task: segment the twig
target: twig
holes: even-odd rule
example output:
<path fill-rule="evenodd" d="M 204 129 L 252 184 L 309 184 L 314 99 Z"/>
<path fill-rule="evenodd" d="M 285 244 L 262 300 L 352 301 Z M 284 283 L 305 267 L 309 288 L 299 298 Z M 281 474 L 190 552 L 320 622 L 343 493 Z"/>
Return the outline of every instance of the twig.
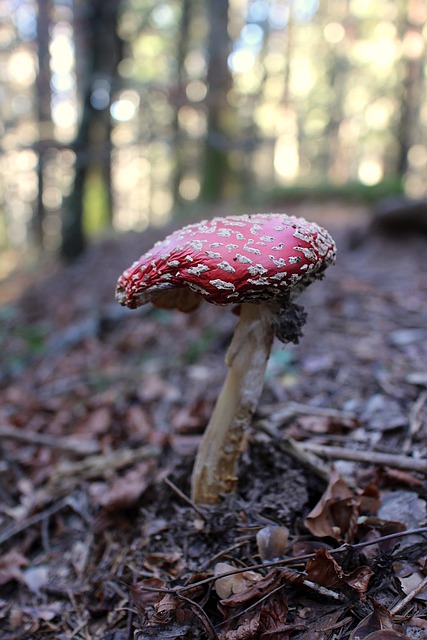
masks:
<path fill-rule="evenodd" d="M 296 415 L 308 415 L 317 416 L 341 420 L 356 420 L 357 416 L 354 412 L 343 411 L 331 408 L 317 407 L 307 404 L 294 402 L 290 402 L 276 411 L 267 409 L 259 411 L 267 418 L 269 422 L 273 422 L 279 424 L 284 422 Z"/>
<path fill-rule="evenodd" d="M 286 587 L 286 583 L 283 583 L 274 588 L 261 597 L 256 599 L 254 603 L 246 607 L 241 611 L 223 621 L 219 626 L 222 626 L 259 606 L 263 602 L 281 590 Z M 328 588 L 324 587 L 306 579 L 302 579 L 300 584 L 303 585 L 309 589 L 338 601 L 344 601 L 344 596 Z M 227 574 L 221 574 L 220 578 L 224 576 Z"/>
<path fill-rule="evenodd" d="M 427 586 L 427 576 L 425 576 L 423 580 L 404 598 L 399 602 L 389 611 L 392 616 L 400 611 Z"/>
<path fill-rule="evenodd" d="M 400 469 L 416 471 L 427 475 L 427 459 L 415 459 L 409 456 L 391 454 L 368 451 L 362 451 L 346 449 L 339 447 L 321 445 L 307 442 L 299 443 L 300 447 L 307 451 L 335 460 L 346 460 L 371 464 L 388 466 Z"/>
<path fill-rule="evenodd" d="M 99 444 L 93 440 L 78 439 L 74 437 L 56 437 L 20 429 L 7 425 L 0 425 L 0 438 L 9 439 L 36 445 L 46 446 L 50 448 L 69 452 L 74 454 L 83 456 L 97 453 L 100 449 Z"/>
<path fill-rule="evenodd" d="M 201 565 L 200 570 L 202 571 L 211 565 L 219 559 L 225 556 L 231 552 L 247 544 L 247 540 L 242 540 L 220 551 L 216 554 L 206 560 Z"/>
<path fill-rule="evenodd" d="M 177 487 L 172 481 L 165 477 L 164 480 L 165 484 L 181 498 L 185 502 L 192 507 L 195 512 L 205 521 L 207 518 L 206 514 L 202 510 L 198 508 L 196 504 Z"/>
<path fill-rule="evenodd" d="M 216 633 L 213 625 L 211 621 L 201 605 L 194 601 L 181 594 L 177 593 L 175 595 L 180 599 L 187 603 L 190 607 L 195 615 L 199 618 L 206 630 L 209 636 L 214 640 L 218 640 L 218 637 Z"/>
<path fill-rule="evenodd" d="M 106 454 L 89 456 L 83 460 L 76 462 L 65 462 L 58 465 L 53 471 L 51 475 L 51 482 L 54 484 L 66 478 L 75 480 L 77 485 L 84 479 L 92 479 L 108 475 L 113 471 L 152 457 L 159 457 L 161 450 L 157 447 L 145 445 L 135 449 L 128 448 Z"/>
<path fill-rule="evenodd" d="M 401 537 L 416 534 L 427 534 L 427 526 L 398 532 L 356 544 L 352 545 L 346 543 L 335 549 L 327 550 L 332 555 L 336 555 L 345 551 L 359 549 L 363 548 Z M 315 558 L 316 553 L 310 553 L 299 556 L 292 557 L 251 565 L 241 568 L 236 568 L 221 574 L 221 578 L 259 569 L 268 569 L 280 566 L 287 566 Z M 148 586 L 140 587 L 143 591 L 181 595 L 181 592 L 193 589 L 214 582 L 218 579 L 218 575 L 212 575 L 208 577 L 185 585 L 181 585 L 171 588 L 150 587 Z"/>
<path fill-rule="evenodd" d="M 0 535 L 0 545 L 32 526 L 39 523 L 57 513 L 65 507 L 70 506 L 70 499 L 67 497 L 60 500 L 51 506 L 29 518 L 19 524 L 12 525 L 1 534 Z"/>
<path fill-rule="evenodd" d="M 331 555 L 335 555 L 350 550 L 360 549 L 394 539 L 415 534 L 427 534 L 427 526 L 397 532 L 363 542 L 351 545 L 346 543 L 335 549 L 328 550 Z M 223 577 L 252 570 L 263 569 L 267 569 L 279 566 L 286 566 L 294 564 L 299 564 L 304 561 L 315 558 L 315 552 L 303 555 L 246 566 L 248 567 L 231 570 L 220 575 Z M 211 576 L 187 585 L 178 586 L 171 590 L 164 590 L 167 592 L 179 592 L 201 586 L 216 580 L 218 576 Z M 153 591 L 163 591 L 162 589 L 145 587 L 144 590 Z"/>

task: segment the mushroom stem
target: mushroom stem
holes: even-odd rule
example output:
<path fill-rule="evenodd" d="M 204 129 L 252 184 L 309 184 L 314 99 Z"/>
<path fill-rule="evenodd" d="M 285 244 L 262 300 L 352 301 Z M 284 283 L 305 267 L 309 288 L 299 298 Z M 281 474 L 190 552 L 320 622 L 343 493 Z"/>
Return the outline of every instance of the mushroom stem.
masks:
<path fill-rule="evenodd" d="M 264 304 L 242 303 L 240 311 L 240 318 L 225 359 L 229 370 L 198 450 L 192 477 L 192 500 L 197 504 L 214 504 L 220 501 L 221 495 L 233 492 L 237 481 L 236 472 L 237 461 L 242 448 L 244 433 L 256 409 L 263 387 L 265 371 L 275 332 L 275 319 L 277 312 L 273 305 Z"/>

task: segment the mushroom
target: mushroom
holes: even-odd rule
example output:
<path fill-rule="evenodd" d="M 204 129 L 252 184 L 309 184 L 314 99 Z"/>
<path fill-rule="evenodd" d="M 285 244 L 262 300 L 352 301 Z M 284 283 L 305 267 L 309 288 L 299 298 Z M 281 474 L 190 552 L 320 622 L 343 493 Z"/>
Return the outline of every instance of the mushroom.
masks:
<path fill-rule="evenodd" d="M 198 450 L 192 477 L 192 499 L 197 504 L 213 504 L 221 501 L 221 495 L 233 493 L 237 481 L 236 468 L 246 430 L 256 409 L 263 386 L 265 370 L 275 334 L 283 342 L 297 342 L 305 319 L 303 308 L 292 301 L 296 294 L 321 275 L 326 267 L 335 261 L 336 246 L 326 229 L 304 219 L 282 214 L 268 213 L 217 218 L 186 226 L 160 241 L 121 275 L 117 283 L 116 298 L 123 305 L 133 309 L 150 301 L 158 307 L 192 311 L 204 300 L 217 305 L 240 304 L 239 322 L 226 355 L 227 375 Z"/>

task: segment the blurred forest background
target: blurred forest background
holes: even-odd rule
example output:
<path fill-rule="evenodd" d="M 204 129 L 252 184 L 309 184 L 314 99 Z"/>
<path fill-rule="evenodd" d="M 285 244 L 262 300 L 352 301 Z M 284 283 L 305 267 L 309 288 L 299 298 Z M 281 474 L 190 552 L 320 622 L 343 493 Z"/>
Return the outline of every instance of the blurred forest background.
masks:
<path fill-rule="evenodd" d="M 427 16 L 426 0 L 158 0 L 0 0 L 0 146 L 0 275 L 6 275 L 23 255 L 59 254 L 71 260 L 82 252 L 90 238 L 108 228 L 123 232 L 166 223 L 174 215 L 217 202 L 250 203 L 255 206 L 296 197 L 324 198 L 334 196 L 371 199 L 396 192 L 417 198 L 427 196 L 427 100 L 425 79 Z"/>

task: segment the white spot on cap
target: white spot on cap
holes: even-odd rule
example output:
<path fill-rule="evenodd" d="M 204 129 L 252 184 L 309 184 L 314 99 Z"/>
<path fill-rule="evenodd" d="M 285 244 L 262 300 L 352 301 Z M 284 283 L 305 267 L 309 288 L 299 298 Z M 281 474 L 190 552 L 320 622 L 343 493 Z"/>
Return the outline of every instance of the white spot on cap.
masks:
<path fill-rule="evenodd" d="M 285 271 L 281 272 L 279 272 L 270 277 L 271 280 L 275 280 L 280 281 L 287 277 L 287 272 Z"/>
<path fill-rule="evenodd" d="M 233 283 L 224 281 L 220 279 L 216 279 L 214 280 L 210 280 L 210 284 L 220 290 L 228 290 L 235 291 L 235 286 Z"/>
<path fill-rule="evenodd" d="M 241 263 L 242 264 L 251 264 L 254 262 L 248 257 L 238 253 L 235 257 L 237 261 Z"/>
<path fill-rule="evenodd" d="M 203 245 L 208 241 L 204 240 L 192 240 L 191 242 L 190 240 L 189 246 L 196 251 L 200 251 L 203 249 Z"/>
<path fill-rule="evenodd" d="M 243 248 L 247 251 L 253 253 L 257 255 L 261 255 L 261 251 L 258 249 L 247 246 L 251 244 L 254 242 L 254 241 L 250 239 L 244 246 Z"/>
<path fill-rule="evenodd" d="M 229 273 L 235 273 L 235 268 L 226 261 L 225 260 L 220 263 L 217 264 L 217 267 Z"/>
<path fill-rule="evenodd" d="M 280 268 L 286 266 L 286 262 L 284 258 L 280 258 L 276 259 L 273 255 L 269 255 L 270 260 L 273 262 L 276 267 Z"/>
<path fill-rule="evenodd" d="M 191 267 L 187 270 L 188 273 L 192 275 L 199 276 L 204 272 L 209 271 L 209 267 L 207 265 L 199 264 L 198 265 Z"/>
<path fill-rule="evenodd" d="M 217 252 L 209 251 L 205 251 L 205 252 L 208 257 L 212 259 L 217 259 L 221 258 L 221 254 Z"/>
<path fill-rule="evenodd" d="M 295 252 L 296 251 L 300 251 L 305 257 L 307 259 L 313 262 L 317 260 L 317 256 L 315 252 L 312 249 L 303 247 L 294 247 Z"/>
<path fill-rule="evenodd" d="M 261 278 L 255 279 L 250 278 L 246 281 L 249 283 L 258 286 L 268 286 L 270 285 L 270 281 L 269 279 L 260 277 Z"/>
<path fill-rule="evenodd" d="M 248 271 L 251 276 L 260 275 L 266 274 L 268 270 L 260 264 L 256 264 L 248 267 Z"/>

